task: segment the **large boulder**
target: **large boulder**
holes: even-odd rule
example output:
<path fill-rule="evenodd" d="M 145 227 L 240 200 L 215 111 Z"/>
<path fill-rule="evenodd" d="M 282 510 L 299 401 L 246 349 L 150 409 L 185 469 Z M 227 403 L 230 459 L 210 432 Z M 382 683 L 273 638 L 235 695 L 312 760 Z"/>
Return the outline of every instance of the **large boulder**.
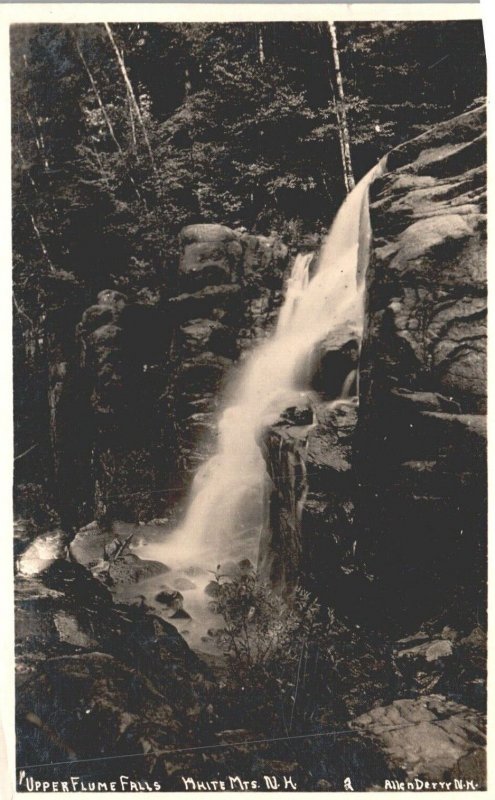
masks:
<path fill-rule="evenodd" d="M 240 274 L 240 266 L 242 255 L 242 247 L 235 233 L 227 227 L 216 224 L 199 224 L 188 226 L 181 231 L 180 242 L 183 248 L 179 266 L 179 279 L 181 287 L 185 289 L 198 288 L 218 284 L 228 283 Z"/>
<path fill-rule="evenodd" d="M 400 699 L 387 706 L 378 706 L 356 718 L 350 725 L 352 730 L 361 732 L 363 736 L 379 747 L 386 759 L 391 776 L 411 782 L 413 790 L 468 788 L 454 786 L 454 779 L 474 782 L 471 788 L 481 790 L 486 788 L 485 721 L 479 712 L 448 700 L 440 695 L 431 695 L 413 699 Z M 450 783 L 450 787 L 438 785 L 440 781 Z M 392 785 L 388 789 L 397 788 Z"/>
<path fill-rule="evenodd" d="M 74 773 L 73 761 L 88 759 L 87 769 L 91 778 L 107 780 L 123 773 L 121 756 L 125 756 L 125 775 L 142 778 L 150 775 L 154 762 L 144 759 L 147 752 L 197 744 L 207 712 L 208 674 L 203 664 L 193 653 L 172 624 L 148 613 L 145 607 L 114 605 L 107 589 L 80 565 L 59 561 L 35 578 L 18 578 L 16 582 L 16 607 L 17 743 L 19 764 L 49 764 L 48 770 L 38 770 L 36 777 L 58 780 Z"/>
<path fill-rule="evenodd" d="M 288 409 L 277 423 L 266 429 L 262 439 L 262 449 L 270 478 L 269 491 L 269 526 L 261 535 L 259 565 L 262 575 L 283 594 L 290 595 L 297 583 L 302 583 L 323 600 L 331 601 L 335 605 L 340 585 L 353 549 L 354 485 L 351 462 L 352 442 L 357 416 L 356 405 L 350 403 L 321 403 L 316 405 L 310 418 L 306 409 Z"/>

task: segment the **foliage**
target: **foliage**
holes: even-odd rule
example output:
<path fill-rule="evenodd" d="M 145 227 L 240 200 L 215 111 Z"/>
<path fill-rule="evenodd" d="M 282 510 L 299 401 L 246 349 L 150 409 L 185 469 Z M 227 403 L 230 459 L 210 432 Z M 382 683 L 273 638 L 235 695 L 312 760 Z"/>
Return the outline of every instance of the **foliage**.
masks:
<path fill-rule="evenodd" d="M 12 28 L 12 65 L 14 220 L 14 251 L 18 305 L 36 323 L 47 299 L 42 275 L 63 268 L 84 282 L 91 300 L 99 289 L 125 284 L 132 293 L 136 284 L 172 289 L 179 229 L 190 221 L 219 221 L 266 233 L 275 225 L 301 224 L 306 232 L 327 224 L 344 195 L 333 93 L 334 78 L 327 27 L 322 23 L 166 24 L 114 24 L 113 34 L 126 65 L 138 109 L 138 117 L 103 25 L 25 25 Z M 354 169 L 358 178 L 391 147 L 441 119 L 455 114 L 484 94 L 484 60 L 480 25 L 469 23 L 350 23 L 338 25 Z M 131 266 L 140 263 L 139 275 Z"/>
<path fill-rule="evenodd" d="M 234 697 L 233 704 L 240 703 L 242 714 L 256 727 L 270 710 L 284 732 L 304 723 L 322 700 L 328 701 L 329 674 L 333 663 L 332 628 L 332 614 L 326 619 L 319 604 L 303 589 L 296 588 L 289 602 L 267 586 L 252 568 L 239 575 L 226 578 L 216 576 L 217 592 L 212 605 L 223 621 L 223 627 L 215 631 L 215 638 L 228 663 L 229 678 L 227 684 Z M 315 654 L 320 666 L 315 670 Z M 227 692 L 223 704 L 228 705 Z"/>
<path fill-rule="evenodd" d="M 141 23 L 112 25 L 112 34 L 125 64 L 131 87 L 126 83 L 105 25 L 30 24 L 11 27 L 14 319 L 19 365 L 24 347 L 26 366 L 36 350 L 36 372 L 46 373 L 46 344 L 55 311 L 66 306 L 78 310 L 93 303 L 98 290 L 120 288 L 132 299 L 155 304 L 175 291 L 179 230 L 188 223 L 215 221 L 261 233 L 277 230 L 296 248 L 304 235 L 325 230 L 345 196 L 334 99 L 334 72 L 326 23 L 163 24 Z M 481 25 L 477 22 L 413 23 L 337 23 L 354 173 L 357 179 L 392 147 L 437 122 L 462 111 L 485 94 L 485 69 Z"/>
<path fill-rule="evenodd" d="M 323 625 L 318 619 L 321 606 L 304 590 L 297 588 L 290 604 L 258 578 L 254 570 L 250 569 L 243 575 L 225 580 L 217 576 L 217 595 L 214 602 L 215 610 L 224 619 L 225 627 L 216 633 L 220 645 L 236 674 L 244 674 L 246 670 L 261 668 L 269 670 L 274 662 L 286 661 L 291 664 L 297 662 L 304 643 L 321 633 Z"/>

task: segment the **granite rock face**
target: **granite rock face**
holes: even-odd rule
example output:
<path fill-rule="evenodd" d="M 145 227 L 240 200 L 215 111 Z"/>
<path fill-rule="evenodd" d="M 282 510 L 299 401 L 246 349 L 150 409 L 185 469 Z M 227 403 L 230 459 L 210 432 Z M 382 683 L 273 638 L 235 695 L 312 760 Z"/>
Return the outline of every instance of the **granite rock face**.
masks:
<path fill-rule="evenodd" d="M 180 499 L 199 465 L 215 449 L 215 421 L 227 380 L 237 359 L 272 322 L 281 298 L 282 278 L 288 264 L 288 250 L 277 235 L 255 236 L 217 224 L 186 225 L 179 237 L 181 249 L 174 289 L 163 294 L 140 291 L 133 300 L 113 289 L 104 289 L 89 308 L 79 285 L 66 273 L 50 276 L 51 283 L 60 283 L 64 303 L 47 310 L 49 369 L 47 390 L 50 434 L 49 456 L 53 464 L 54 493 L 62 530 L 69 542 L 80 526 L 96 519 L 101 529 L 111 529 L 114 521 L 141 522 L 163 516 L 163 511 Z"/>
<path fill-rule="evenodd" d="M 169 353 L 173 329 L 165 309 L 157 304 L 131 303 L 121 292 L 105 290 L 98 294 L 97 303 L 86 309 L 77 328 L 82 372 L 89 396 L 89 406 L 85 410 L 85 418 L 89 420 L 92 458 L 87 468 L 94 482 L 93 496 L 88 499 L 88 505 L 94 505 L 94 516 L 102 527 L 110 526 L 115 519 L 136 520 L 152 516 L 160 499 L 160 491 L 167 479 L 165 467 L 173 462 L 173 439 L 165 431 L 172 428 L 167 416 L 167 407 L 160 399 L 170 381 Z"/>
<path fill-rule="evenodd" d="M 440 695 L 431 695 L 415 699 L 400 699 L 387 706 L 374 708 L 351 722 L 350 727 L 377 744 L 387 760 L 390 774 L 404 780 L 413 782 L 413 789 L 439 789 L 438 781 L 451 782 L 450 788 L 454 788 L 454 778 L 473 782 L 472 788 L 485 789 L 486 757 L 484 749 L 486 741 L 484 719 L 479 712 L 448 700 Z M 438 783 L 435 787 L 423 785 L 425 781 Z"/>
<path fill-rule="evenodd" d="M 484 606 L 482 585 L 486 567 L 486 303 L 485 112 L 481 107 L 444 123 L 391 152 L 387 160 L 388 172 L 371 187 L 370 217 L 373 234 L 371 260 L 367 275 L 367 322 L 360 363 L 360 407 L 354 459 L 357 481 L 362 486 L 357 515 L 357 557 L 381 587 L 377 595 L 377 613 L 383 613 L 393 596 L 396 615 L 421 619 L 446 605 L 449 596 L 460 588 L 467 604 Z"/>
<path fill-rule="evenodd" d="M 179 268 L 179 285 L 181 293 L 169 301 L 177 326 L 171 358 L 175 366 L 173 380 L 170 388 L 177 434 L 177 470 L 186 480 L 215 449 L 216 437 L 216 419 L 233 366 L 240 355 L 271 321 L 280 292 L 283 271 L 287 265 L 288 251 L 277 236 L 266 237 L 254 236 L 216 224 L 198 224 L 185 227 L 180 234 L 182 252 Z"/>
<path fill-rule="evenodd" d="M 481 107 L 439 125 L 414 140 L 401 145 L 388 155 L 386 172 L 370 189 L 371 249 L 366 288 L 365 331 L 361 348 L 350 330 L 324 341 L 315 356 L 313 384 L 316 427 L 304 429 L 282 419 L 265 433 L 263 448 L 272 484 L 270 492 L 270 532 L 265 535 L 262 554 L 267 576 L 286 593 L 298 579 L 345 615 L 373 626 L 410 629 L 448 607 L 468 615 L 486 607 L 482 583 L 486 570 L 486 308 L 485 111 Z M 352 372 L 359 365 L 359 406 L 330 402 L 347 391 L 351 397 L 357 391 Z"/>

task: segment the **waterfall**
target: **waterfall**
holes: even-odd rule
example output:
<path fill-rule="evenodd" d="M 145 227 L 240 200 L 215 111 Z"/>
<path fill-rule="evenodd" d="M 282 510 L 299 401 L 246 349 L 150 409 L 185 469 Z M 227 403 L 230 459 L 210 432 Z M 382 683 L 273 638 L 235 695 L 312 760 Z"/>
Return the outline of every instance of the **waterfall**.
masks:
<path fill-rule="evenodd" d="M 209 599 L 205 591 L 213 573 L 226 574 L 242 559 L 249 559 L 253 565 L 257 564 L 260 537 L 267 519 L 268 475 L 258 442 L 264 427 L 276 421 L 285 409 L 301 402 L 307 403 L 313 352 L 328 334 L 350 324 L 359 337 L 363 332 L 365 272 L 368 261 L 371 233 L 368 204 L 368 189 L 371 182 L 383 170 L 384 160 L 371 170 L 348 196 L 338 212 L 317 260 L 315 274 L 310 278 L 309 269 L 314 255 L 307 254 L 296 257 L 276 327 L 272 335 L 255 346 L 247 358 L 231 393 L 231 402 L 219 418 L 217 452 L 200 467 L 193 481 L 187 510 L 181 525 L 161 541 L 145 541 L 135 549 L 141 557 L 163 561 L 171 571 L 165 576 L 167 585 L 179 587 L 184 574 L 193 578 L 193 588 L 184 593 L 184 608 L 193 617 L 183 622 L 174 619 L 174 624 L 187 636 L 190 644 L 204 650 L 209 647 L 206 629 L 218 627 L 218 620 L 209 606 Z M 340 402 L 350 402 L 346 397 L 359 377 L 356 373 L 344 381 Z"/>
<path fill-rule="evenodd" d="M 247 557 L 256 564 L 259 539 L 264 518 L 264 488 L 267 477 L 264 463 L 257 440 L 263 428 L 277 419 L 283 410 L 303 399 L 309 387 L 308 365 L 315 348 L 330 331 L 350 321 L 358 331 L 362 330 L 364 315 L 364 272 L 368 257 L 369 239 L 368 188 L 374 177 L 382 171 L 381 161 L 359 183 L 341 206 L 319 255 L 314 276 L 310 280 L 309 269 L 312 254 L 300 255 L 295 259 L 285 298 L 274 333 L 254 348 L 248 357 L 233 392 L 233 399 L 219 419 L 217 452 L 198 470 L 193 482 L 187 513 L 181 525 L 160 544 L 144 544 L 139 551 L 146 558 L 157 558 L 177 570 L 195 563 L 213 571 L 221 563 Z M 351 388 L 346 382 L 344 393 Z M 187 603 L 193 598 L 188 591 Z M 195 607 L 201 601 L 196 597 Z"/>
<path fill-rule="evenodd" d="M 309 266 L 315 254 L 311 252 L 306 254 L 298 254 L 295 259 L 293 266 L 291 275 L 288 280 L 285 299 L 280 311 L 276 327 L 275 336 L 279 337 L 284 335 L 288 328 L 294 315 L 298 302 L 306 290 L 309 283 Z"/>

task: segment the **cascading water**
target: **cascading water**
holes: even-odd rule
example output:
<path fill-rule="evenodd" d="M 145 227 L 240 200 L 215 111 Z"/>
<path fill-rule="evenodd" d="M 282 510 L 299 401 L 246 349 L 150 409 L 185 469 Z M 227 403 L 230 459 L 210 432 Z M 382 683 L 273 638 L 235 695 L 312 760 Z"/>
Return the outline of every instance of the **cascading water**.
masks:
<path fill-rule="evenodd" d="M 233 395 L 234 399 L 219 419 L 217 453 L 198 470 L 193 482 L 188 510 L 181 525 L 161 543 L 145 543 L 137 549 L 141 556 L 160 560 L 179 573 L 194 564 L 213 572 L 219 564 L 246 558 L 256 563 L 259 539 L 264 518 L 263 500 L 266 470 L 257 439 L 263 427 L 277 419 L 283 410 L 301 400 L 309 388 L 309 367 L 314 349 L 330 331 L 350 322 L 360 333 L 364 316 L 364 274 L 368 258 L 370 231 L 368 208 L 368 189 L 371 182 L 383 169 L 381 161 L 359 183 L 341 206 L 318 258 L 316 273 L 310 280 L 309 269 L 313 254 L 299 255 L 295 260 L 284 303 L 273 335 L 258 345 L 248 357 Z M 196 591 L 187 593 L 186 607 L 194 616 L 207 606 L 203 590 L 209 578 L 207 572 L 204 581 L 195 577 Z M 342 390 L 347 394 L 350 387 L 345 385 Z"/>

